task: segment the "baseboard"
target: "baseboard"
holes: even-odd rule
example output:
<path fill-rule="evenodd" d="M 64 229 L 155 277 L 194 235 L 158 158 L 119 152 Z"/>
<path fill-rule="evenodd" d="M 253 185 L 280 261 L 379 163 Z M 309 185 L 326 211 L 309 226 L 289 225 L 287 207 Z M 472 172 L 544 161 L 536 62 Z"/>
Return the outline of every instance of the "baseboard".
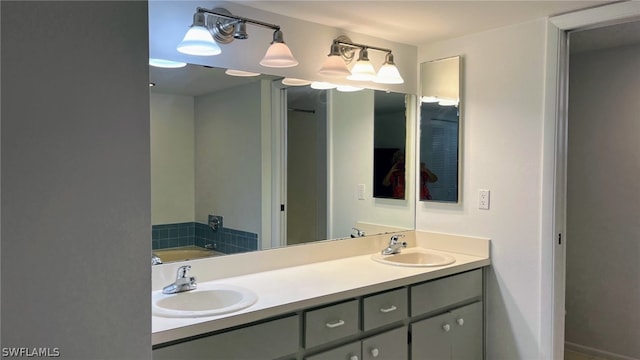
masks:
<path fill-rule="evenodd" d="M 605 359 L 610 360 L 640 360 L 640 359 L 626 356 L 605 351 L 582 345 L 569 342 L 565 342 L 565 349 L 574 351 L 588 355 L 594 356 Z"/>

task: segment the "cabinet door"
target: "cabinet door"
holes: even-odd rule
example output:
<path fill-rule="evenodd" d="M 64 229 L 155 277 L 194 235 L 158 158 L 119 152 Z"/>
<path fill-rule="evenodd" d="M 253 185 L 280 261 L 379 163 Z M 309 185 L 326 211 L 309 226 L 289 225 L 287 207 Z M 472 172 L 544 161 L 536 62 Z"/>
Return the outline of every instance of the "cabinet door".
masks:
<path fill-rule="evenodd" d="M 452 349 L 453 354 L 452 358 L 456 360 L 483 360 L 483 311 L 482 302 L 477 302 L 451 311 L 452 327 L 451 333 L 453 346 Z"/>
<path fill-rule="evenodd" d="M 361 345 L 360 341 L 358 341 L 330 350 L 305 358 L 307 360 L 361 360 Z"/>
<path fill-rule="evenodd" d="M 153 360 L 214 359 L 240 359 L 247 360 L 254 359 L 258 360 L 279 358 L 297 352 L 299 344 L 299 317 L 296 315 L 255 325 L 170 346 L 153 350 Z"/>
<path fill-rule="evenodd" d="M 450 333 L 453 329 L 451 322 L 451 318 L 449 313 L 445 313 L 440 315 L 417 322 L 411 325 L 411 358 L 414 360 L 442 360 L 451 359 L 451 338 Z"/>
<path fill-rule="evenodd" d="M 408 355 L 407 326 L 399 328 L 362 340 L 362 360 L 401 360 L 408 359 Z"/>

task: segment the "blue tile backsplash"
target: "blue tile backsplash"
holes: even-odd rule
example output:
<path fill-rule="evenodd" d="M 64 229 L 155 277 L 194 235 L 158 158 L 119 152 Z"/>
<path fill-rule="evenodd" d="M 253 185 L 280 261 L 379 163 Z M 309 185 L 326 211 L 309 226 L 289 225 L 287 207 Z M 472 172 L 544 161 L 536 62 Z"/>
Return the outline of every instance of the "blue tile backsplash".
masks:
<path fill-rule="evenodd" d="M 257 234 L 223 227 L 215 231 L 211 229 L 208 225 L 195 222 L 180 223 L 156 225 L 152 226 L 152 250 L 186 246 L 198 246 L 204 248 L 208 243 L 214 246 L 213 250 L 227 254 L 232 254 L 258 250 L 258 238 Z"/>

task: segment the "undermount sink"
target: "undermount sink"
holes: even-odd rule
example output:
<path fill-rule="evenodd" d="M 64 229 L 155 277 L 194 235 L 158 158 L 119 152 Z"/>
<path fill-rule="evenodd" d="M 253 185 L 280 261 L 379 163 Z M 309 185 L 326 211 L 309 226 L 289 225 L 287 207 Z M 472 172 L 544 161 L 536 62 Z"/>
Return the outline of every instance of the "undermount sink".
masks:
<path fill-rule="evenodd" d="M 438 253 L 422 248 L 406 248 L 408 249 L 402 249 L 401 253 L 389 255 L 376 254 L 372 255 L 372 259 L 381 263 L 398 266 L 413 267 L 431 267 L 448 265 L 455 262 L 455 258 L 449 255 Z"/>
<path fill-rule="evenodd" d="M 257 300 L 256 294 L 248 289 L 227 285 L 216 285 L 198 284 L 198 288 L 194 290 L 173 294 L 163 294 L 162 291 L 156 291 L 152 293 L 152 313 L 157 316 L 168 317 L 184 317 L 189 318 L 219 315 L 238 311 L 253 305 Z"/>

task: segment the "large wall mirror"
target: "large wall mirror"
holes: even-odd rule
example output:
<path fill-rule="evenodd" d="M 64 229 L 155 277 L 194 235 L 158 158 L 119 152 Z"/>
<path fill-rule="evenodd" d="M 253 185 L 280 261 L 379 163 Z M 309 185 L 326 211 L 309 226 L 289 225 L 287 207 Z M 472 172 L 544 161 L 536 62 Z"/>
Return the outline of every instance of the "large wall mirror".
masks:
<path fill-rule="evenodd" d="M 421 89 L 419 159 L 420 182 L 419 187 L 419 200 L 424 201 L 430 201 L 456 203 L 460 201 L 460 150 L 461 118 L 460 83 L 461 57 L 457 56 L 449 58 L 426 62 L 422 63 L 420 67 Z"/>
<path fill-rule="evenodd" d="M 196 65 L 176 69 L 150 68 L 150 94 L 151 114 L 152 246 L 164 262 L 196 257 L 195 251 L 214 251 L 218 254 L 230 254 L 360 235 L 353 228 L 357 227 L 368 235 L 389 231 L 414 228 L 414 205 L 390 206 L 373 199 L 374 104 L 386 102 L 385 97 L 404 100 L 406 95 L 366 89 L 356 92 L 340 92 L 336 90 L 315 90 L 308 86 L 283 86 L 280 77 L 260 74 L 250 77 L 229 76 L 221 69 Z M 163 256 L 162 249 L 183 249 L 183 254 Z"/>

